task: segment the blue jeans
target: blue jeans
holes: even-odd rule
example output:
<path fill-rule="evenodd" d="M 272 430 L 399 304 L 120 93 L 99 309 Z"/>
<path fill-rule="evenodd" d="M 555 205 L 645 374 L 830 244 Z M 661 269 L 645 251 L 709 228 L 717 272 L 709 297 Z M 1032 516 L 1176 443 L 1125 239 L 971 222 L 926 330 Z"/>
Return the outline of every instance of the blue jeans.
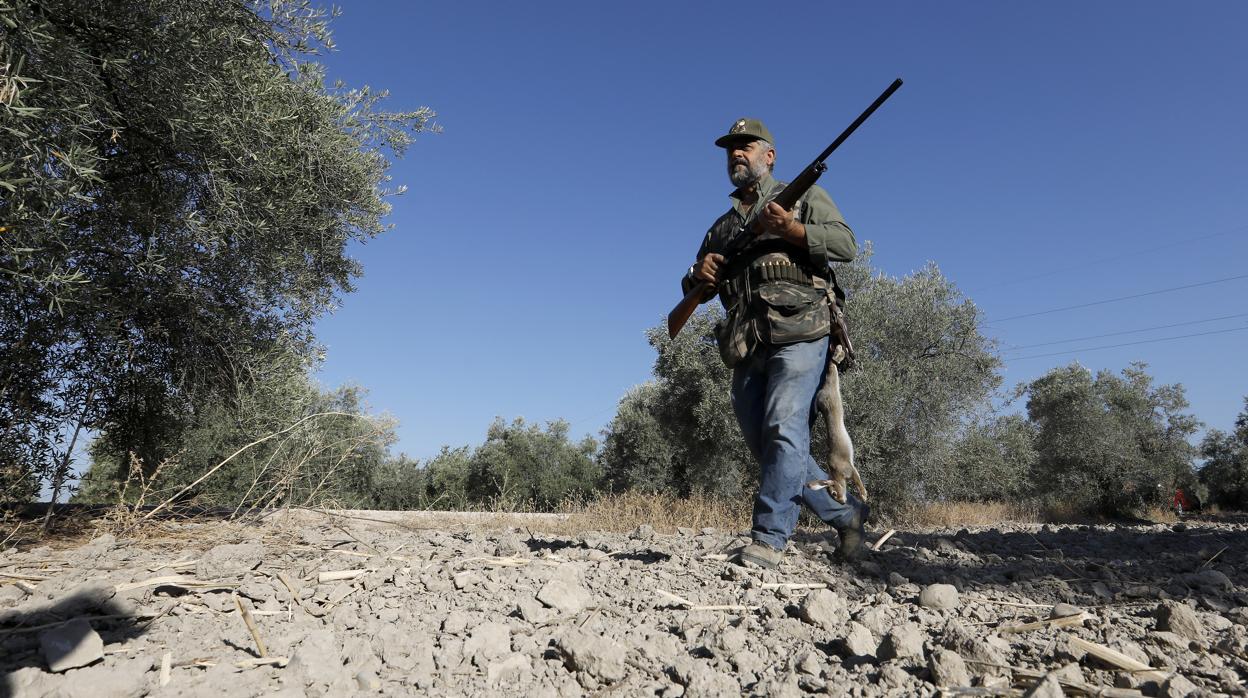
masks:
<path fill-rule="evenodd" d="M 731 401 L 746 442 L 760 465 L 760 486 L 754 503 L 752 538 L 782 550 L 796 528 L 800 505 L 804 504 L 824 522 L 837 529 L 850 525 L 859 503 L 851 495 L 847 504 L 841 504 L 831 497 L 829 489 L 810 490 L 803 485 L 810 480 L 829 478 L 826 472 L 818 466 L 810 452 L 810 430 L 815 412 L 814 400 L 825 371 L 828 338 L 781 346 L 759 345 L 751 357 L 734 369 Z"/>

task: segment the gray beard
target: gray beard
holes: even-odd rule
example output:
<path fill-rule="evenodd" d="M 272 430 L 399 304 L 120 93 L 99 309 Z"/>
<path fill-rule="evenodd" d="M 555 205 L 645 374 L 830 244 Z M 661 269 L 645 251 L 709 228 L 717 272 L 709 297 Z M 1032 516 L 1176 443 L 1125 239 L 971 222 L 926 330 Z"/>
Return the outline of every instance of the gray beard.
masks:
<path fill-rule="evenodd" d="M 767 167 L 765 163 L 760 163 L 756 166 L 747 163 L 743 169 L 738 169 L 735 163 L 728 167 L 729 179 L 737 188 L 744 188 L 754 185 L 767 171 Z"/>

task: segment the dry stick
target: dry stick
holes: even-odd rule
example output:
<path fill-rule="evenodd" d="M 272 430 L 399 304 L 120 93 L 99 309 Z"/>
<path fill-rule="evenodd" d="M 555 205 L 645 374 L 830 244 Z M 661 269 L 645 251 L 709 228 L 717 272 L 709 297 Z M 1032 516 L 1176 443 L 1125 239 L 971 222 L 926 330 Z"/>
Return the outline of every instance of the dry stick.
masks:
<path fill-rule="evenodd" d="M 972 598 L 971 600 L 976 602 L 1022 608 L 1051 608 L 1051 604 L 1022 603 L 1000 600 L 981 598 Z"/>
<path fill-rule="evenodd" d="M 233 593 L 233 599 L 236 607 L 243 619 L 256 644 L 259 655 L 262 659 L 267 656 L 267 650 L 259 634 L 258 629 L 253 618 L 245 607 L 236 593 Z"/>
<path fill-rule="evenodd" d="M 51 578 L 49 577 L 37 575 L 4 573 L 0 571 L 0 577 L 25 581 L 45 581 Z"/>
<path fill-rule="evenodd" d="M 1060 580 L 1064 582 L 1082 581 L 1086 578 L 1066 564 L 1063 551 L 1057 550 L 1056 552 L 1060 553 L 1062 557 L 1059 561 L 1062 567 L 1068 570 L 1076 578 L 1069 580 Z M 1035 535 L 1029 532 L 1028 535 L 1043 549 L 1048 552 L 1052 552 L 1054 551 L 1043 544 Z"/>
<path fill-rule="evenodd" d="M 363 546 L 372 551 L 377 555 L 384 558 L 387 557 L 388 554 L 362 540 L 342 525 L 335 522 L 333 525 Z"/>
<path fill-rule="evenodd" d="M 1064 627 L 1074 625 L 1082 625 L 1085 621 L 1093 619 L 1092 615 L 1085 613 L 1078 614 L 1056 618 L 1052 618 L 1013 626 L 1007 626 L 998 628 L 998 632 L 1003 634 L 1020 633 L 1051 627 Z"/>
<path fill-rule="evenodd" d="M 289 658 L 284 656 L 269 657 L 245 659 L 234 663 L 235 668 L 250 668 L 269 665 L 284 667 L 289 663 Z"/>
<path fill-rule="evenodd" d="M 158 512 L 198 485 L 240 454 L 252 447 L 293 430 L 305 422 L 319 417 L 336 415 L 357 418 L 361 416 L 343 412 L 331 411 L 312 414 L 302 418 L 287 428 L 263 437 L 240 448 L 180 491 L 156 507 L 139 520 L 138 524 L 144 523 Z"/>
<path fill-rule="evenodd" d="M 1215 559 L 1228 549 L 1229 546 L 1224 546 L 1224 547 L 1203 563 L 1198 569 L 1203 569 L 1212 563 L 1214 559 Z"/>
<path fill-rule="evenodd" d="M 355 570 L 349 570 L 326 572 L 318 574 L 318 583 L 326 583 L 334 581 L 351 580 L 375 570 L 365 569 L 359 569 Z"/>
<path fill-rule="evenodd" d="M 27 523 L 21 520 L 5 537 L 0 543 L 0 548 L 4 548 L 12 538 L 14 538 Z"/>
<path fill-rule="evenodd" d="M 160 664 L 159 677 L 159 686 L 164 687 L 171 681 L 172 653 L 167 651 L 162 656 Z"/>
<path fill-rule="evenodd" d="M 1071 645 L 1117 668 L 1139 674 L 1149 680 L 1155 681 L 1159 686 L 1172 677 L 1174 673 L 1169 674 L 1158 671 L 1139 661 L 1109 647 L 1088 641 L 1071 635 L 1068 640 Z"/>
<path fill-rule="evenodd" d="M 829 587 L 826 583 L 762 583 L 759 588 L 766 589 L 788 589 L 792 590 L 809 589 L 813 590 L 818 589 L 825 589 Z"/>
<path fill-rule="evenodd" d="M 223 583 L 202 581 L 179 575 L 171 575 L 152 578 L 147 580 L 116 585 L 114 589 L 115 593 L 150 586 L 174 586 L 186 589 L 231 589 L 237 587 L 238 583 Z"/>
<path fill-rule="evenodd" d="M 278 571 L 276 575 L 280 582 L 285 586 L 292 596 L 296 604 L 302 609 L 304 608 L 298 591 L 290 580 L 283 571 Z"/>
<path fill-rule="evenodd" d="M 1143 693 L 1135 689 L 1110 688 L 1088 684 L 1084 682 L 1074 681 L 1055 676 L 1063 689 L 1101 698 L 1143 698 Z M 1006 669 L 1027 679 L 1040 680 L 1047 676 L 1046 672 L 997 663 L 968 659 L 964 659 L 968 664 Z"/>
<path fill-rule="evenodd" d="M 871 546 L 873 551 L 877 552 L 881 549 L 885 542 L 889 540 L 896 533 L 896 529 L 889 529 L 875 544 Z"/>
<path fill-rule="evenodd" d="M 152 617 L 148 614 L 113 614 L 111 615 L 89 616 L 82 616 L 34 626 L 13 628 L 8 628 L 0 629 L 0 635 L 17 634 L 36 631 L 60 626 L 79 619 L 90 621 L 110 620 L 121 619 L 131 619 L 135 620 Z"/>
<path fill-rule="evenodd" d="M 152 567 L 148 567 L 150 572 L 155 572 L 162 569 L 175 569 L 192 566 L 196 565 L 199 561 L 198 559 L 188 560 L 184 557 L 170 563 L 165 563 Z"/>

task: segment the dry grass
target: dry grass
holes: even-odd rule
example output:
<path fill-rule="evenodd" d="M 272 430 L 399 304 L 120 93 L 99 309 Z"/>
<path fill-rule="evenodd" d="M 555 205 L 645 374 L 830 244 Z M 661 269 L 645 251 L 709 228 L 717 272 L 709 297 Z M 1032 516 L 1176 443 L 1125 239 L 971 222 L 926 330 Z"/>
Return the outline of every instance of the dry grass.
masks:
<path fill-rule="evenodd" d="M 1175 511 L 1169 507 L 1159 506 L 1153 506 L 1145 511 L 1143 517 L 1144 518 L 1155 523 L 1174 523 L 1179 521 L 1179 517 Z"/>
<path fill-rule="evenodd" d="M 1019 523 L 1038 523 L 1051 521 L 1035 504 L 1010 502 L 929 502 L 908 504 L 894 511 L 887 517 L 889 525 L 896 528 L 957 528 L 975 526 L 990 526 L 1006 522 Z"/>
<path fill-rule="evenodd" d="M 660 533 L 674 533 L 677 528 L 699 529 L 710 527 L 723 531 L 739 531 L 749 528 L 752 502 L 749 498 L 734 500 L 701 496 L 682 498 L 667 494 L 631 492 L 604 495 L 584 503 L 572 503 L 564 510 L 571 515 L 569 523 L 574 532 L 591 531 L 627 532 L 645 523 Z"/>

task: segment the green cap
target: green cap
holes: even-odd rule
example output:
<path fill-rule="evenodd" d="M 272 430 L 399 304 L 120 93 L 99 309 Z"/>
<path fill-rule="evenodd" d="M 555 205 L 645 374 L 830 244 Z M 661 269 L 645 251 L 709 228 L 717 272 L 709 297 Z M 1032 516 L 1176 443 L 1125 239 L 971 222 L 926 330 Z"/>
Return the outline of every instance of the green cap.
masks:
<path fill-rule="evenodd" d="M 766 126 L 759 120 L 750 118 L 742 118 L 735 121 L 726 134 L 716 139 L 715 145 L 719 147 L 727 147 L 730 142 L 741 140 L 748 140 L 763 139 L 774 145 L 775 142 Z"/>

